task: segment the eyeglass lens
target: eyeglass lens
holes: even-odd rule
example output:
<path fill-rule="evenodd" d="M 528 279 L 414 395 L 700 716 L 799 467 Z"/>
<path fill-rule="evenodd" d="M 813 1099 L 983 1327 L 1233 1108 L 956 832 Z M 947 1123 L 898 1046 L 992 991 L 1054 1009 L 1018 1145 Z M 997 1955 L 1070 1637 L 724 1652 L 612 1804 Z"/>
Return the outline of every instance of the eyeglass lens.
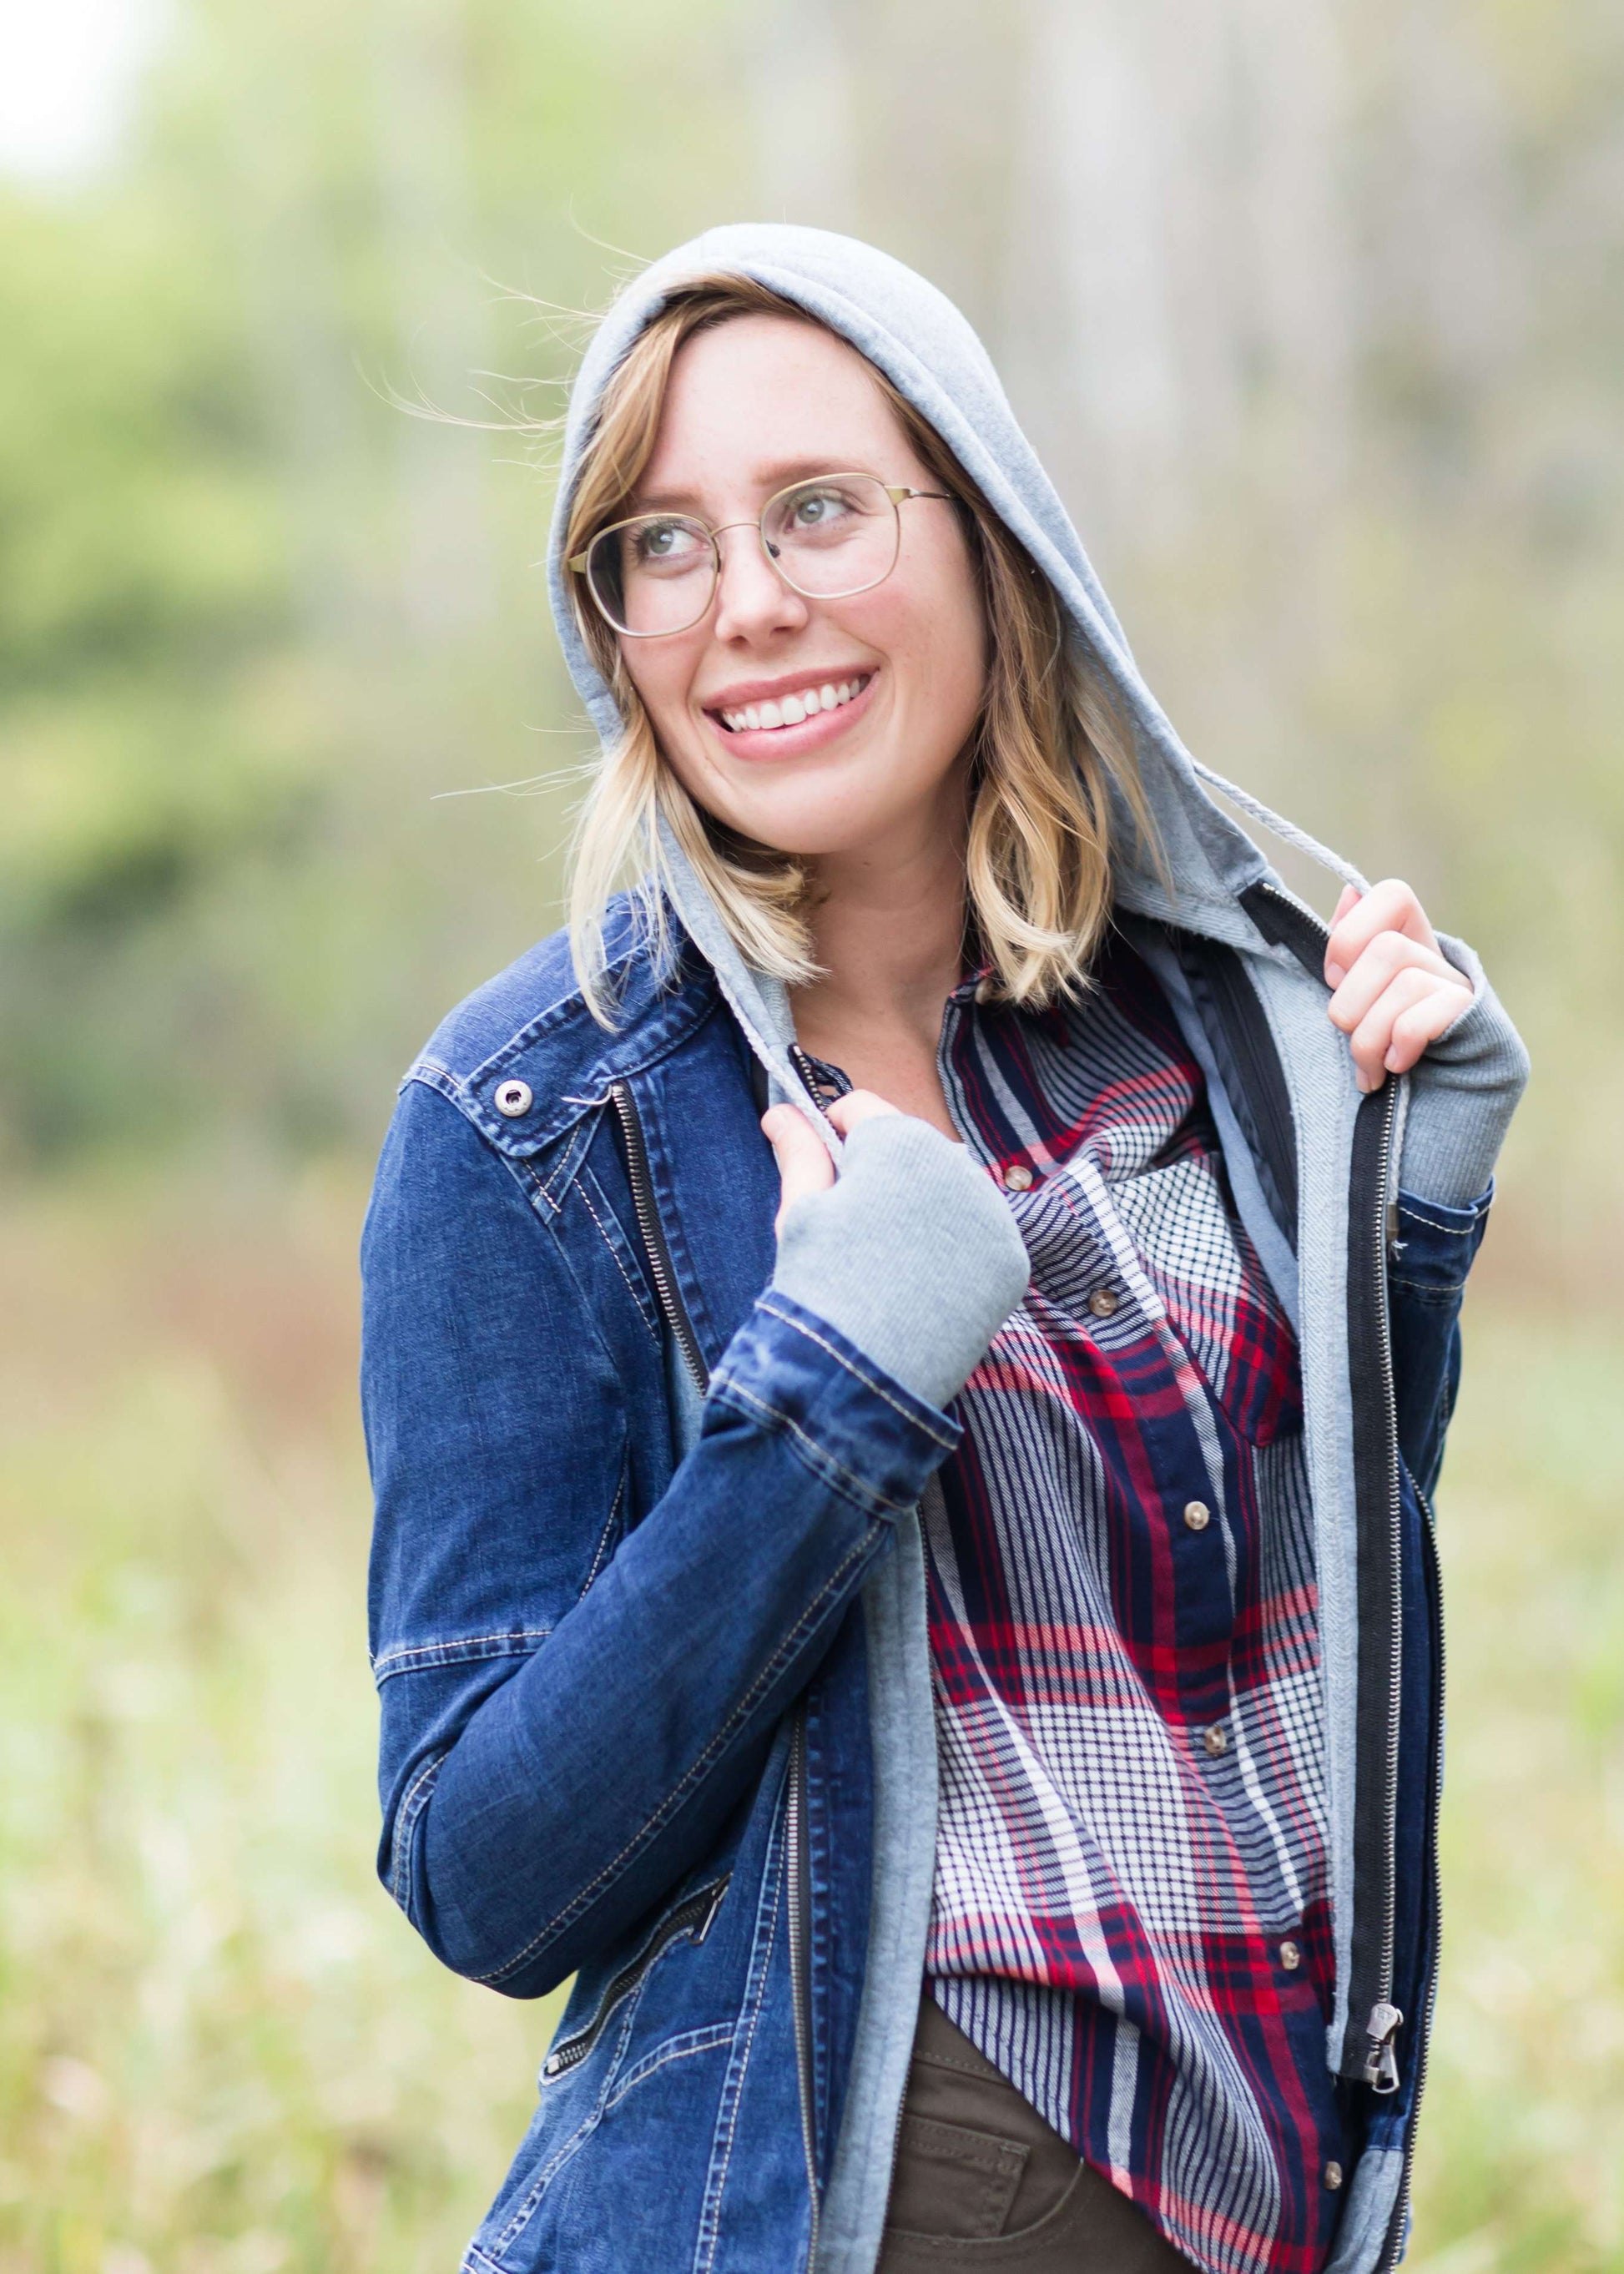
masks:
<path fill-rule="evenodd" d="M 883 483 L 867 475 L 838 475 L 801 482 L 769 501 L 760 524 L 769 555 L 786 582 L 807 597 L 842 598 L 868 589 L 888 576 L 897 559 L 900 528 L 896 507 Z M 587 567 L 590 587 L 603 614 L 615 629 L 637 637 L 686 630 L 701 619 L 710 606 L 718 573 L 717 543 L 703 523 L 680 515 L 646 516 L 604 531 L 590 548 Z"/>

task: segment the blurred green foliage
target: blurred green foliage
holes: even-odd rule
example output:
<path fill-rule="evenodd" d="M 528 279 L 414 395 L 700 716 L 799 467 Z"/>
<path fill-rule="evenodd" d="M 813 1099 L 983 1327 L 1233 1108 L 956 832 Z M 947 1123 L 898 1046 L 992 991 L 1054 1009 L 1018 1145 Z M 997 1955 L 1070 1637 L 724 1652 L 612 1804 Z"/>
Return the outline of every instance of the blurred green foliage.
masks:
<path fill-rule="evenodd" d="M 81 1153 L 236 1146 L 289 1155 L 372 1138 L 424 1022 L 552 922 L 565 804 L 555 795 L 523 843 L 499 798 L 434 811 L 432 794 L 553 772 L 580 753 L 553 657 L 538 569 L 549 493 L 526 436 L 461 431 L 397 406 L 509 425 L 551 414 L 580 328 L 489 280 L 534 281 L 549 302 L 603 301 L 620 259 L 571 225 L 572 200 L 605 223 L 700 223 L 729 146 L 702 57 L 704 6 L 674 19 L 637 0 L 597 9 L 404 6 L 389 15 L 295 5 L 270 18 L 229 0 L 184 8 L 125 166 L 79 196 L 0 195 L 0 1141 L 18 1165 L 55 1165 Z M 505 346 L 520 364 L 514 383 L 474 376 Z M 620 147 L 613 124 L 629 100 L 640 127 Z"/>

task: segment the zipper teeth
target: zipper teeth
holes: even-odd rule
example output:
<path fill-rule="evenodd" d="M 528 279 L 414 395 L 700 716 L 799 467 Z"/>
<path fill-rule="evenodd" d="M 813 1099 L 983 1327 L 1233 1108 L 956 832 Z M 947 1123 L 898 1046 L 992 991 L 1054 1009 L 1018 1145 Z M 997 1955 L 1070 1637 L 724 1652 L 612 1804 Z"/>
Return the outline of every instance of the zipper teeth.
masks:
<path fill-rule="evenodd" d="M 1389 1078 L 1380 1156 L 1372 1264 L 1382 1390 L 1391 1456 L 1388 1510 L 1393 1579 L 1390 1638 L 1388 1721 L 1384 1773 L 1382 1834 L 1383 1887 L 1377 2003 L 1392 2010 L 1396 1905 L 1396 1810 L 1399 1737 L 1402 1715 L 1402 1487 L 1397 1454 L 1397 1414 L 1386 1274 L 1388 1195 L 1397 1103 L 1397 1085 Z M 1263 890 L 1328 943 L 1329 930 L 1318 918 L 1270 885 Z M 1383 2045 L 1390 2042 L 1391 2031 L 1386 2039 L 1371 2033 L 1366 2081 L 1378 2085 Z"/>
<path fill-rule="evenodd" d="M 592 2050 L 610 2015 L 673 1940 L 697 1925 L 699 1931 L 691 1937 L 696 1944 L 703 1941 L 729 1884 L 727 1877 L 709 1887 L 697 1891 L 673 1911 L 649 1946 L 612 1980 L 587 2028 L 548 2055 L 542 2072 L 549 2081 L 577 2066 Z"/>
<path fill-rule="evenodd" d="M 788 1055 L 797 1072 L 800 1075 L 812 1102 L 826 1117 L 827 1108 L 821 1096 L 810 1057 L 798 1043 L 792 1043 L 788 1047 Z"/>
<path fill-rule="evenodd" d="M 1443 1747 L 1435 1736 L 1429 1796 L 1428 1832 L 1428 1864 L 1433 1899 L 1433 1962 L 1417 2041 L 1416 2072 L 1400 2183 L 1389 2233 L 1376 2274 L 1388 2274 L 1397 2261 L 1412 2184 L 1419 2110 L 1427 2079 L 1431 2035 L 1438 1993 L 1439 1946 L 1441 1937 L 1441 1895 L 1439 1888 L 1437 1851 L 1442 1795 Z M 1447 1679 L 1444 1626 L 1438 1594 L 1439 1575 L 1435 1566 L 1433 1575 L 1434 1600 L 1439 1606 L 1431 1633 L 1434 1659 L 1434 1680 L 1440 1707 Z M 1412 1478 L 1412 1484 L 1436 1555 L 1436 1528 L 1429 1499 Z"/>
<path fill-rule="evenodd" d="M 627 1083 L 616 1081 L 610 1088 L 626 1141 L 629 1178 L 634 1207 L 658 1305 L 703 1396 L 709 1387 L 709 1375 L 689 1317 L 676 1290 L 674 1274 L 654 1200 L 645 1141 L 634 1099 Z"/>
<path fill-rule="evenodd" d="M 789 1791 L 786 1826 L 786 1865 L 789 1891 L 789 1951 L 792 1981 L 792 1999 L 802 2138 L 809 2197 L 808 2271 L 816 2265 L 820 2210 L 812 2111 L 813 2101 L 810 2051 L 805 2010 L 808 2001 L 809 1969 L 804 1941 L 808 1924 L 803 1880 L 807 1860 L 805 1818 L 805 1705 L 797 1708 L 792 1728 Z"/>
<path fill-rule="evenodd" d="M 1389 1509 L 1394 1593 L 1391 1611 L 1388 1729 L 1383 1796 L 1383 1908 L 1379 1986 L 1380 2002 L 1391 2006 L 1395 1940 L 1396 1812 L 1399 1740 L 1402 1713 L 1402 1609 L 1400 1579 L 1402 1547 L 1402 1487 L 1396 1447 L 1397 1412 L 1386 1276 L 1387 1224 L 1397 1098 L 1397 1084 L 1390 1081 L 1380 1151 L 1374 1255 L 1381 1380 L 1392 1452 Z"/>

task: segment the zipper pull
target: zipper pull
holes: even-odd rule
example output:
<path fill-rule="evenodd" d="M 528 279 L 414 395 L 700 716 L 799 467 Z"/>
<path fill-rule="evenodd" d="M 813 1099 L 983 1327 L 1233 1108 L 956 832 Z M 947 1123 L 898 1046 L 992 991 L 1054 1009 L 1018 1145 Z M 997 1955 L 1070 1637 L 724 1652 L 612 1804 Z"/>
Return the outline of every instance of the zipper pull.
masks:
<path fill-rule="evenodd" d="M 1372 2007 L 1367 2026 L 1370 2046 L 1365 2070 L 1365 2081 L 1378 2094 L 1389 2095 L 1398 2090 L 1399 2075 L 1393 2038 L 1405 2018 L 1399 2008 L 1383 2000 Z"/>

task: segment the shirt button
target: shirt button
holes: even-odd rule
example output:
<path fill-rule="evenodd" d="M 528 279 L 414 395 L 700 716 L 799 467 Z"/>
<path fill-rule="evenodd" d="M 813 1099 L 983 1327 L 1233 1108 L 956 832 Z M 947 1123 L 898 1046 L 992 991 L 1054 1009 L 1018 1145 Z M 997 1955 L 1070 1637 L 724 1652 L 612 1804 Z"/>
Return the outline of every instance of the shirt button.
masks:
<path fill-rule="evenodd" d="M 517 1079 L 502 1081 L 494 1091 L 494 1101 L 497 1110 L 503 1117 L 510 1118 L 519 1118 L 529 1112 L 533 1103 L 533 1094 L 530 1085 Z"/>
<path fill-rule="evenodd" d="M 1295 1971 L 1301 1966 L 1302 1955 L 1299 1946 L 1293 1940 L 1289 1939 L 1282 1942 L 1279 1950 L 1279 1955 L 1282 1965 L 1287 1971 Z"/>
<path fill-rule="evenodd" d="M 1212 1758 L 1220 1758 L 1228 1751 L 1229 1739 L 1226 1731 L 1221 1727 L 1215 1725 L 1209 1728 L 1203 1733 L 1202 1743 L 1205 1751 Z"/>
<path fill-rule="evenodd" d="M 1198 1500 L 1192 1500 L 1185 1504 L 1184 1510 L 1184 1520 L 1187 1527 L 1193 1532 L 1200 1532 L 1207 1527 L 1210 1520 L 1210 1510 L 1205 1503 Z"/>
<path fill-rule="evenodd" d="M 1327 2189 L 1335 2191 L 1342 2187 L 1344 2176 L 1342 2167 L 1338 2162 L 1332 2160 L 1324 2165 L 1323 2183 Z"/>
<path fill-rule="evenodd" d="M 1119 1306 L 1119 1297 L 1115 1291 L 1108 1287 L 1101 1287 L 1094 1291 L 1087 1299 L 1087 1309 L 1097 1318 L 1104 1319 L 1114 1315 Z"/>
<path fill-rule="evenodd" d="M 1034 1171 L 1024 1163 L 1015 1163 L 1004 1171 L 1004 1181 L 1007 1189 L 1017 1192 L 1024 1192 L 1029 1189 L 1034 1182 Z"/>

